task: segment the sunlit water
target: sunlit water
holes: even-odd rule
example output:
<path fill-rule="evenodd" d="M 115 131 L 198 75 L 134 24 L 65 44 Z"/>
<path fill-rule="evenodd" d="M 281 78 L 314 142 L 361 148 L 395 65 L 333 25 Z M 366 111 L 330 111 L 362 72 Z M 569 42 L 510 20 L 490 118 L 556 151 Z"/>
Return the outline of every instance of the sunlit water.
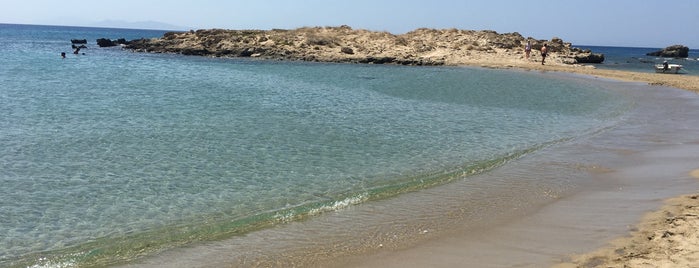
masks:
<path fill-rule="evenodd" d="M 355 205 L 468 178 L 538 149 L 597 132 L 615 123 L 629 107 L 630 101 L 620 94 L 575 80 L 551 77 L 544 79 L 535 73 L 450 67 L 414 67 L 262 61 L 134 53 L 117 48 L 97 48 L 94 38 L 134 38 L 160 36 L 163 32 L 85 28 L 0 25 L 0 44 L 5 50 L 0 70 L 0 218 L 0 266 L 112 264 L 198 241 L 221 239 Z M 70 39 L 89 38 L 88 48 L 77 55 L 71 54 Z M 67 59 L 60 58 L 61 51 L 69 52 Z"/>

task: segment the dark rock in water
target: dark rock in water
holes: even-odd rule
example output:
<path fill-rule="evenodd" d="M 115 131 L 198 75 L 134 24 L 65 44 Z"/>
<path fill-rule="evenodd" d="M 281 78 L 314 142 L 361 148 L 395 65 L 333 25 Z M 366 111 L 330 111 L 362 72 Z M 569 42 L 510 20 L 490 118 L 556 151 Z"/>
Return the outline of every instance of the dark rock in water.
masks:
<path fill-rule="evenodd" d="M 204 49 L 200 49 L 184 48 L 186 49 L 182 49 L 180 53 L 184 55 L 203 56 L 209 55 L 210 53 L 208 50 Z"/>
<path fill-rule="evenodd" d="M 586 55 L 577 55 L 575 56 L 575 60 L 579 63 L 601 63 L 605 60 L 604 54 L 598 53 L 590 53 Z"/>
<path fill-rule="evenodd" d="M 689 48 L 685 46 L 681 45 L 674 45 L 665 48 L 659 51 L 648 53 L 645 55 L 652 56 L 662 57 L 683 58 L 687 58 L 688 56 Z"/>
<path fill-rule="evenodd" d="M 119 45 L 125 45 L 129 43 L 130 42 L 123 38 L 121 38 L 116 40 L 112 40 L 105 38 L 101 38 L 96 40 L 99 47 L 111 47 Z"/>
<path fill-rule="evenodd" d="M 71 43 L 74 44 L 87 44 L 87 40 L 85 39 L 71 39 Z"/>
<path fill-rule="evenodd" d="M 103 38 L 101 38 L 96 40 L 99 47 L 112 47 L 117 45 L 117 43 L 109 39 Z"/>
<path fill-rule="evenodd" d="M 363 63 L 367 63 L 382 64 L 391 63 L 395 61 L 395 57 L 377 57 L 369 56 L 364 59 L 362 59 L 358 62 Z"/>

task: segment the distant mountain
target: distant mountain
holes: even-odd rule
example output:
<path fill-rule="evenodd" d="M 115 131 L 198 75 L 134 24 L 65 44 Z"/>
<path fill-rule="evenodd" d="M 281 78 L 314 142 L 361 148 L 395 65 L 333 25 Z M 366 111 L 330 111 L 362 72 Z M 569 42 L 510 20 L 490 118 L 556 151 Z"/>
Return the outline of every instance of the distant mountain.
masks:
<path fill-rule="evenodd" d="M 146 21 L 132 22 L 117 20 L 105 20 L 98 22 L 92 23 L 88 26 L 96 27 L 115 28 L 142 29 L 165 30 L 176 30 L 180 31 L 183 30 L 187 30 L 187 27 L 174 25 L 155 21 Z"/>

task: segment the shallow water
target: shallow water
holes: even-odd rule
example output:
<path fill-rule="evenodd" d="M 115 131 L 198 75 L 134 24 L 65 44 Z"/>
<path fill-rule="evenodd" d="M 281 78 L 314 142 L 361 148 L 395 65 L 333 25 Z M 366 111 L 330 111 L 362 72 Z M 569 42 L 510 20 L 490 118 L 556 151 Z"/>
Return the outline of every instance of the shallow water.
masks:
<path fill-rule="evenodd" d="M 133 53 L 116 48 L 96 48 L 91 39 L 84 53 L 61 59 L 59 53 L 71 45 L 67 40 L 98 37 L 116 38 L 160 33 L 139 31 L 127 32 L 88 28 L 0 25 L 8 62 L 0 67 L 0 170 L 0 229 L 7 230 L 0 238 L 0 265 L 104 265 L 128 261 L 171 248 L 239 236 L 254 237 L 249 232 L 282 224 L 300 222 L 316 216 L 455 181 L 468 181 L 485 196 L 526 192 L 535 184 L 561 191 L 576 185 L 575 179 L 556 180 L 542 179 L 469 180 L 469 175 L 478 174 L 543 148 L 598 133 L 618 123 L 633 105 L 627 94 L 580 80 L 522 72 L 470 68 L 385 66 L 237 60 Z M 501 205 L 537 203 L 538 196 L 502 200 Z M 493 213 L 486 203 L 474 217 Z M 290 240 L 291 244 L 306 239 L 306 235 Z"/>

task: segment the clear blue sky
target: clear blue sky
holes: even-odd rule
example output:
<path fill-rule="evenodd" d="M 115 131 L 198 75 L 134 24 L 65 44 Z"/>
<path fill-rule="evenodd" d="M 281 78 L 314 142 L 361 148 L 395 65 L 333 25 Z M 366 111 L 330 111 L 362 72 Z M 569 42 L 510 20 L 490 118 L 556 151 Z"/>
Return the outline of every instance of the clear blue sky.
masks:
<path fill-rule="evenodd" d="M 13 0 L 4 2 L 0 10 L 0 23 L 67 25 L 86 26 L 103 25 L 107 20 L 133 22 L 154 21 L 178 26 L 182 29 L 219 28 L 236 29 L 291 29 L 306 26 L 331 26 L 348 25 L 355 28 L 383 31 L 399 34 L 418 28 L 455 28 L 473 30 L 494 30 L 501 33 L 514 32 L 540 39 L 561 38 L 576 45 L 591 45 L 661 47 L 677 44 L 686 45 L 693 49 L 699 49 L 699 0 L 574 0 L 482 0 L 478 1 L 460 0 L 341 0 L 199 0 L 195 1 L 173 0 L 118 0 L 114 1 L 58 0 Z M 121 26 L 114 22 L 108 22 L 114 26 Z"/>

